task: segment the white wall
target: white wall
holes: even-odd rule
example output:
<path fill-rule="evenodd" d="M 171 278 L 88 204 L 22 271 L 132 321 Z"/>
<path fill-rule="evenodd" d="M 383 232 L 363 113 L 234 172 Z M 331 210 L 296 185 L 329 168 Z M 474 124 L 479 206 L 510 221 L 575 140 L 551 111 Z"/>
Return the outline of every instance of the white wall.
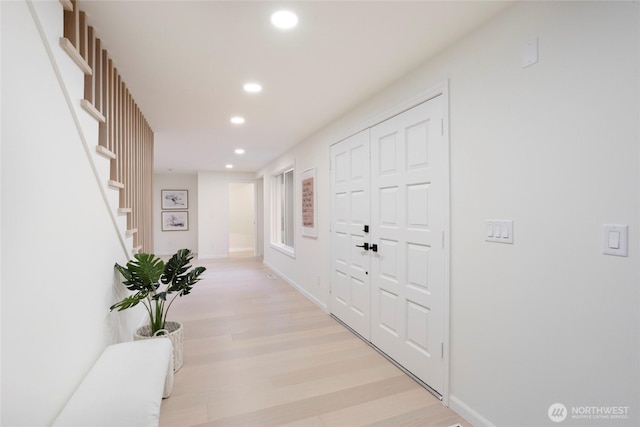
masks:
<path fill-rule="evenodd" d="M 173 255 L 178 249 L 187 248 L 196 253 L 198 246 L 198 179 L 196 174 L 155 173 L 153 183 L 154 241 L 154 250 L 157 255 Z M 162 231 L 161 209 L 161 190 L 188 190 L 188 210 L 189 229 L 184 231 Z"/>
<path fill-rule="evenodd" d="M 154 212 L 154 251 L 159 255 L 170 255 L 180 248 L 189 248 L 198 253 L 198 258 L 213 258 L 226 257 L 231 247 L 229 241 L 231 232 L 236 239 L 235 249 L 248 247 L 253 248 L 253 241 L 255 234 L 253 227 L 253 188 L 254 178 L 252 174 L 240 173 L 224 173 L 200 172 L 196 174 L 160 173 L 154 174 L 153 194 Z M 189 193 L 189 231 L 161 231 L 161 189 L 187 189 Z M 240 214 L 229 220 L 229 183 L 238 183 L 243 189 L 239 203 L 246 204 L 244 196 L 251 197 L 251 211 L 238 207 Z M 247 218 L 243 213 L 250 214 L 251 218 Z M 247 230 L 247 220 L 251 223 Z M 250 196 L 245 195 L 247 191 L 251 192 Z"/>
<path fill-rule="evenodd" d="M 234 182 L 255 182 L 253 174 L 246 173 L 198 172 L 198 257 L 202 259 L 227 257 L 229 252 L 229 201 L 228 184 Z"/>
<path fill-rule="evenodd" d="M 327 137 L 324 133 L 303 142 L 291 151 L 261 170 L 258 175 L 264 175 L 263 217 L 264 262 L 297 288 L 319 306 L 326 310 L 329 292 L 329 260 L 328 256 L 329 238 L 329 141 L 337 142 L 338 134 L 329 129 L 326 133 L 332 136 Z M 294 243 L 295 257 L 292 257 L 270 246 L 272 213 L 271 209 L 272 186 L 273 182 L 272 177 L 294 164 L 294 204 L 296 221 Z M 315 167 L 317 176 L 318 238 L 311 238 L 301 234 L 301 207 L 299 201 L 301 172 Z"/>
<path fill-rule="evenodd" d="M 7 426 L 43 426 L 51 423 L 79 382 L 107 344 L 131 339 L 131 332 L 141 319 L 141 314 L 134 311 L 111 315 L 108 309 L 122 294 L 123 287 L 114 273 L 114 262 L 125 263 L 127 257 L 101 194 L 85 150 L 33 17 L 25 1 L 2 2 L 0 4 L 2 41 L 2 128 L 1 190 L 2 208 L 1 256 L 2 324 L 2 417 L 0 423 Z M 56 2 L 34 2 L 44 33 L 57 35 L 49 40 L 57 48 L 62 30 L 63 17 L 61 3 Z M 77 92 L 82 93 L 83 75 L 69 62 L 60 64 L 64 71 L 76 72 L 79 83 Z"/>
<path fill-rule="evenodd" d="M 258 173 L 266 178 L 295 161 L 297 181 L 302 170 L 318 167 L 319 239 L 296 238 L 295 260 L 269 247 L 269 186 L 265 186 L 265 263 L 277 270 L 320 306 L 328 304 L 329 146 L 360 128 L 368 120 L 447 79 L 450 92 L 451 209 L 451 292 L 450 405 L 476 425 L 527 426 L 555 425 L 546 414 L 550 405 L 559 401 L 568 407 L 597 406 L 629 406 L 629 419 L 613 421 L 610 425 L 639 425 L 639 255 L 639 85 L 639 18 L 638 2 L 523 2 L 513 7 L 370 100 L 300 144 Z M 606 256 L 601 253 L 601 226 L 605 223 L 629 224 L 629 258 Z M 484 243 L 484 219 L 513 219 L 515 245 Z M 539 37 L 540 63 L 525 69 L 521 68 L 521 48 L 531 37 Z M 567 420 L 562 425 L 603 425 L 603 420 Z"/>
<path fill-rule="evenodd" d="M 229 251 L 254 251 L 255 241 L 255 204 L 254 183 L 229 183 Z"/>

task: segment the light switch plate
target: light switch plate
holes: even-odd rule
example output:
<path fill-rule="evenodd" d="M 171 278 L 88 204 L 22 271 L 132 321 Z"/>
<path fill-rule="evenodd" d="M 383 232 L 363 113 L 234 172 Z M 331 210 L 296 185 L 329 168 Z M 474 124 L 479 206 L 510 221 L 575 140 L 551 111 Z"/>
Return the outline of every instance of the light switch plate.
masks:
<path fill-rule="evenodd" d="M 603 224 L 602 229 L 602 236 L 603 254 L 626 257 L 628 256 L 628 225 L 614 224 Z"/>
<path fill-rule="evenodd" d="M 522 68 L 528 67 L 538 62 L 538 38 L 536 37 L 529 40 L 523 45 L 521 58 Z"/>
<path fill-rule="evenodd" d="M 504 243 L 513 244 L 513 220 L 486 220 L 485 225 L 485 241 L 489 242 Z"/>

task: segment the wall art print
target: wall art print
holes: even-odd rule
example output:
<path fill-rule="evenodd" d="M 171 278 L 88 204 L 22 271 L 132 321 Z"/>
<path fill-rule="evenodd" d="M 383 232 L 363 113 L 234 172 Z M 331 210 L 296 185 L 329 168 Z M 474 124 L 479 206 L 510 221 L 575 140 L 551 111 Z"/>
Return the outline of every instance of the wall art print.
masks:
<path fill-rule="evenodd" d="M 314 237 L 318 237 L 317 228 L 317 208 L 316 185 L 316 172 L 315 167 L 304 171 L 301 175 L 301 195 L 302 229 L 303 236 Z"/>
<path fill-rule="evenodd" d="M 188 190 L 161 190 L 161 206 L 163 210 L 168 209 L 188 209 Z"/>
<path fill-rule="evenodd" d="M 167 211 L 162 213 L 162 231 L 184 231 L 188 230 L 188 211 Z"/>

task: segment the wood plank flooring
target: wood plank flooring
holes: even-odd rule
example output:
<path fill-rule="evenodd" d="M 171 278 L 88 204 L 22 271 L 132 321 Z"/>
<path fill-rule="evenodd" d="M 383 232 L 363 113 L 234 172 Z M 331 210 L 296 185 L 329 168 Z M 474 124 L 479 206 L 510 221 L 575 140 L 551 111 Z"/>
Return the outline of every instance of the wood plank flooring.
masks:
<path fill-rule="evenodd" d="M 271 279 L 267 275 L 275 275 L 256 258 L 241 256 L 223 260 L 197 261 L 197 265 L 206 265 L 207 270 L 190 295 L 177 299 L 170 311 L 170 319 L 181 321 L 185 326 L 184 365 L 176 374 L 173 395 L 162 402 L 160 422 L 161 427 L 212 426 L 433 426 L 470 425 L 406 375 L 285 282 L 279 278 Z"/>

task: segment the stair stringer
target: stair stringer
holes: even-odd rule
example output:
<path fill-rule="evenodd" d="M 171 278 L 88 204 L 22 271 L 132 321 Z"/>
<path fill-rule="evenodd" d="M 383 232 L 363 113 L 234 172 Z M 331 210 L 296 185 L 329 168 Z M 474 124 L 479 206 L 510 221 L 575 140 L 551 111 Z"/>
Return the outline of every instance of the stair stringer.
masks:
<path fill-rule="evenodd" d="M 112 159 L 98 152 L 98 144 L 99 121 L 81 105 L 84 98 L 84 73 L 76 63 L 62 47 L 61 42 L 63 38 L 63 4 L 58 1 L 41 2 L 28 0 L 27 3 L 36 23 L 52 66 L 68 106 L 95 178 L 99 190 L 122 246 L 127 258 L 131 257 L 134 251 L 133 244 L 133 234 L 127 231 L 127 217 L 130 213 L 119 212 L 120 196 L 121 189 L 109 185 Z M 42 21 L 47 22 L 46 26 L 42 25 Z"/>

